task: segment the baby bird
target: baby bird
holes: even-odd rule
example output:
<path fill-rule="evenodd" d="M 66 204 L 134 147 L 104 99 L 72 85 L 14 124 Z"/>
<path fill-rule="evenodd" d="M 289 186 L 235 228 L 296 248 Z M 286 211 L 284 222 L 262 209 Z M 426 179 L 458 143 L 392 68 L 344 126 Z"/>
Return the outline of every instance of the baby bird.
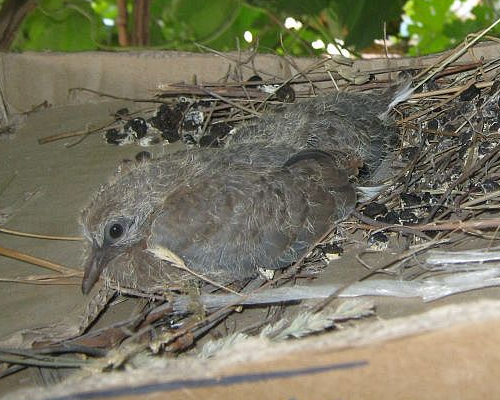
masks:
<path fill-rule="evenodd" d="M 384 115 L 402 95 L 394 92 L 388 93 L 336 93 L 288 106 L 242 126 L 236 130 L 224 148 L 187 150 L 142 163 L 115 176 L 111 182 L 101 187 L 88 207 L 83 211 L 81 220 L 87 245 L 87 257 L 81 291 L 87 295 L 100 277 L 116 288 L 130 288 L 146 292 L 183 287 L 193 276 L 223 285 L 256 277 L 260 269 L 275 270 L 285 268 L 300 259 L 340 221 L 350 214 L 356 203 L 355 187 L 349 180 L 363 165 L 363 182 L 372 182 L 378 178 L 384 162 L 395 142 L 396 132 L 390 120 Z"/>

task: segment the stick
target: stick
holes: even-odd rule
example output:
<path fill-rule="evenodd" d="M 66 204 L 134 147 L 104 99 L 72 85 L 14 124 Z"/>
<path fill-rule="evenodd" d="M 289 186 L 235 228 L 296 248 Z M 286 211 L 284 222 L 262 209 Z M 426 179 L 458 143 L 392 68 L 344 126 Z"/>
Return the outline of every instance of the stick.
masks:
<path fill-rule="evenodd" d="M 2 247 L 0 247 L 0 255 L 29 263 L 45 268 L 58 272 L 62 274 L 72 274 L 79 273 L 83 278 L 83 273 L 74 269 L 66 267 L 62 265 L 43 259 L 13 250 Z"/>
<path fill-rule="evenodd" d="M 23 232 L 0 227 L 0 232 L 17 236 L 34 238 L 52 240 L 77 241 L 82 241 L 83 239 L 82 237 L 60 236 L 37 234 Z"/>

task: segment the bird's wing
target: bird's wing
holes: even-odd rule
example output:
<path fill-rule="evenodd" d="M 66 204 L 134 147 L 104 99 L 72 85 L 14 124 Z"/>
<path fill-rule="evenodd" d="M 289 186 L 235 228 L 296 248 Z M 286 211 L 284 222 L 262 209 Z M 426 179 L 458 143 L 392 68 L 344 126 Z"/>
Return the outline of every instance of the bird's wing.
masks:
<path fill-rule="evenodd" d="M 333 226 L 334 222 L 344 217 L 356 203 L 354 190 L 347 180 L 345 172 L 336 168 L 326 167 L 309 155 L 280 168 L 260 167 L 236 163 L 220 174 L 208 173 L 196 177 L 191 184 L 180 186 L 166 197 L 161 211 L 152 223 L 148 245 L 148 249 L 160 257 L 172 260 L 176 258 L 197 273 L 224 282 L 247 278 L 255 274 L 258 268 L 275 269 L 286 267 L 301 257 Z"/>

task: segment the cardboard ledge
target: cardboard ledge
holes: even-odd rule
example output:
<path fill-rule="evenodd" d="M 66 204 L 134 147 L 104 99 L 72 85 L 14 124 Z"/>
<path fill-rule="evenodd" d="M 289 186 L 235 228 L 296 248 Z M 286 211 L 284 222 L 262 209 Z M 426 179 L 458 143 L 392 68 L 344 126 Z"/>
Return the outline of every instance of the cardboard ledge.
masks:
<path fill-rule="evenodd" d="M 16 393 L 6 399 L 139 399 L 146 395 L 148 399 L 184 399 L 188 397 L 210 399 L 328 399 L 332 398 L 375 399 L 387 398 L 408 399 L 420 398 L 433 399 L 489 399 L 497 389 L 500 360 L 500 301 L 485 301 L 440 307 L 420 315 L 386 321 L 367 322 L 356 327 L 303 340 L 274 343 L 253 338 L 235 348 L 229 349 L 211 360 L 201 360 L 195 357 L 186 357 L 175 360 L 157 358 L 138 370 L 85 377 L 75 377 L 64 383 L 45 391 L 26 391 Z"/>

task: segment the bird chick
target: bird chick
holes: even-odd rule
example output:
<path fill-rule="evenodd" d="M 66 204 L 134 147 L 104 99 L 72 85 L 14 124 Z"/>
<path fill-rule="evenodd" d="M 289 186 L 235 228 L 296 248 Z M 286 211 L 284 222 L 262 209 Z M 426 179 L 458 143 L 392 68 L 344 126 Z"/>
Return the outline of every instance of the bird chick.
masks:
<path fill-rule="evenodd" d="M 349 179 L 363 163 L 367 168 L 368 180 L 373 178 L 395 139 L 395 131 L 390 122 L 379 118 L 394 98 L 386 93 L 357 95 L 337 93 L 290 106 L 239 128 L 224 148 L 188 150 L 145 162 L 117 175 L 111 182 L 101 187 L 88 207 L 83 211 L 81 220 L 87 245 L 87 257 L 82 285 L 82 293 L 88 293 L 100 277 L 117 288 L 124 287 L 149 292 L 173 287 L 179 289 L 193 277 L 187 270 L 212 282 L 226 284 L 255 277 L 260 268 L 275 270 L 289 266 L 301 258 L 329 232 L 336 223 L 349 215 L 356 203 L 355 189 Z"/>
<path fill-rule="evenodd" d="M 312 148 L 333 152 L 342 152 L 346 155 L 345 160 L 349 162 L 357 161 L 363 168 L 359 181 L 364 184 L 376 183 L 387 177 L 387 161 L 397 142 L 397 130 L 388 113 L 395 105 L 409 97 L 412 92 L 409 81 L 401 85 L 393 86 L 385 91 L 359 92 L 334 92 L 305 101 L 284 105 L 273 113 L 268 113 L 259 118 L 243 124 L 236 129 L 229 142 L 230 144 L 263 142 L 271 145 L 285 143 L 298 150 Z"/>
<path fill-rule="evenodd" d="M 255 144 L 244 144 L 226 149 L 203 149 L 178 153 L 142 164 L 119 176 L 99 190 L 91 204 L 83 213 L 82 222 L 89 249 L 82 287 L 84 293 L 88 293 L 100 276 L 119 286 L 143 290 L 181 284 L 187 275 L 171 264 L 175 260 L 179 260 L 195 273 L 220 284 L 247 279 L 256 275 L 258 268 L 279 269 L 294 263 L 338 221 L 344 218 L 355 204 L 355 191 L 348 179 L 348 171 L 337 167 L 331 155 L 317 150 L 297 154 L 292 147 L 265 147 Z"/>

